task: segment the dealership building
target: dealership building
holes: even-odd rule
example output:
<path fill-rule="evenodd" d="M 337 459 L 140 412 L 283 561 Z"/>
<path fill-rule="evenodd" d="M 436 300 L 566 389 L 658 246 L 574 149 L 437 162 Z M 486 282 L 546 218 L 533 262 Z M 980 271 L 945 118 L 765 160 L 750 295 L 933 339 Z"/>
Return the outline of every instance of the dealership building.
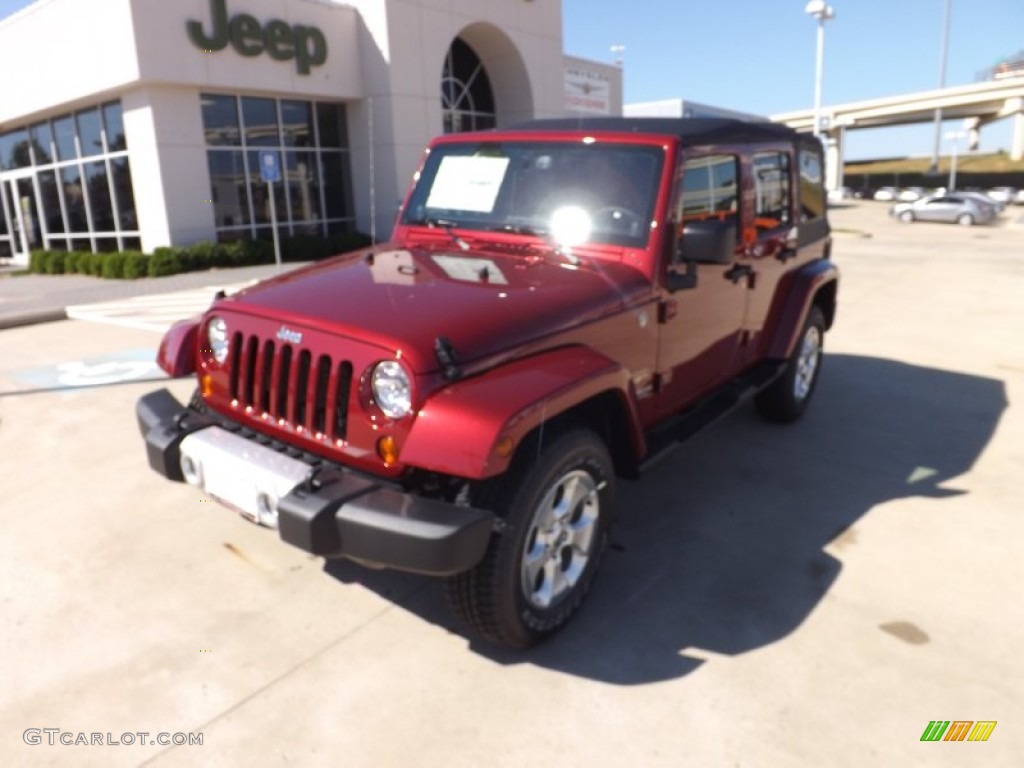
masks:
<path fill-rule="evenodd" d="M 567 56 L 562 51 L 562 9 L 558 0 L 156 0 L 39 0 L 0 22 L 0 242 L 0 257 L 25 264 L 30 250 L 40 248 L 99 252 L 271 236 L 272 209 L 282 234 L 326 235 L 356 229 L 386 238 L 405 189 L 430 137 L 443 132 L 489 128 L 539 117 L 622 114 L 622 71 L 614 65 Z"/>

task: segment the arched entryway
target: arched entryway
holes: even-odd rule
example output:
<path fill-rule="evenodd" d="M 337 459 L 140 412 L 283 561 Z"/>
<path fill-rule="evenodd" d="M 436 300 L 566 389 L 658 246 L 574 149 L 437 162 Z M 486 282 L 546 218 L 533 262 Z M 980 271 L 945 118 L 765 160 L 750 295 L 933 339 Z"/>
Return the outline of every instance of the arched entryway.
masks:
<path fill-rule="evenodd" d="M 478 23 L 465 27 L 452 42 L 444 58 L 441 75 L 442 130 L 446 133 L 489 129 L 498 125 L 534 117 L 532 91 L 526 67 L 514 42 L 499 28 L 487 23 Z"/>
<path fill-rule="evenodd" d="M 488 74 L 482 62 L 473 49 L 462 38 L 457 38 L 452 44 L 445 59 L 441 82 L 443 132 L 447 133 L 488 129 L 496 126 L 496 115 L 494 95 Z"/>

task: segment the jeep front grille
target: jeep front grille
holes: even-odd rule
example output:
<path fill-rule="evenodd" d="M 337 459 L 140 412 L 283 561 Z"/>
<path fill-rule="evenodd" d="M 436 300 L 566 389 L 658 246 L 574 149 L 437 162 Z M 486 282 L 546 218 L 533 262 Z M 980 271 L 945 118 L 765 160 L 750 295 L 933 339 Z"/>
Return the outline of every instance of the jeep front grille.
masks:
<path fill-rule="evenodd" d="M 349 361 L 334 362 L 327 354 L 314 355 L 310 350 L 294 346 L 236 332 L 231 343 L 229 375 L 231 398 L 241 406 L 330 438 L 346 439 L 348 407 L 353 368 Z"/>

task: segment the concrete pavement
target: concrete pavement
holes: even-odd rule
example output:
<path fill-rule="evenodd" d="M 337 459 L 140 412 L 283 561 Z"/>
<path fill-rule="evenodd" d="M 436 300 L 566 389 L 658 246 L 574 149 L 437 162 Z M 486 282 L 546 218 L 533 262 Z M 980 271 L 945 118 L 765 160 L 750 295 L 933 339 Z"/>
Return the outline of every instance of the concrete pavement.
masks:
<path fill-rule="evenodd" d="M 509 654 L 469 641 L 445 610 L 435 581 L 311 558 L 185 486 L 168 483 L 147 468 L 131 409 L 152 383 L 28 392 L 22 373 L 157 344 L 156 333 L 70 321 L 4 331 L 0 371 L 0 628 L 0 765 L 66 766 L 522 766 L 548 762 L 592 766 L 884 767 L 902 765 L 1017 767 L 1024 752 L 1024 606 L 1017 590 L 1024 577 L 1021 475 L 1024 467 L 1024 233 L 1020 229 L 898 224 L 879 203 L 837 209 L 835 257 L 843 272 L 837 324 L 829 336 L 820 386 L 805 420 L 790 427 L 763 424 L 744 408 L 692 440 L 639 482 L 620 485 L 614 543 L 588 603 L 566 632 L 530 654 Z M 986 743 L 921 743 L 921 734 L 933 719 L 998 721 Z M 116 743 L 72 746 L 24 743 L 27 728 L 110 736 Z M 123 733 L 203 734 L 203 745 L 124 744 Z M 183 399 L 194 385 L 184 379 L 169 385 Z"/>

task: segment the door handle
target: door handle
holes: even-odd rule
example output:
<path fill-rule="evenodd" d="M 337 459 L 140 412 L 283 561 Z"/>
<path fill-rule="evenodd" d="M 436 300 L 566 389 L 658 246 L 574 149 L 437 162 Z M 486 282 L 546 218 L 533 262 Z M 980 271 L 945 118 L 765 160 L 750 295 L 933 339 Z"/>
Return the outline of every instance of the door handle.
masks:
<path fill-rule="evenodd" d="M 741 279 L 746 278 L 752 285 L 754 274 L 754 270 L 750 265 L 737 263 L 724 273 L 724 277 L 728 279 L 734 283 L 738 283 Z"/>

